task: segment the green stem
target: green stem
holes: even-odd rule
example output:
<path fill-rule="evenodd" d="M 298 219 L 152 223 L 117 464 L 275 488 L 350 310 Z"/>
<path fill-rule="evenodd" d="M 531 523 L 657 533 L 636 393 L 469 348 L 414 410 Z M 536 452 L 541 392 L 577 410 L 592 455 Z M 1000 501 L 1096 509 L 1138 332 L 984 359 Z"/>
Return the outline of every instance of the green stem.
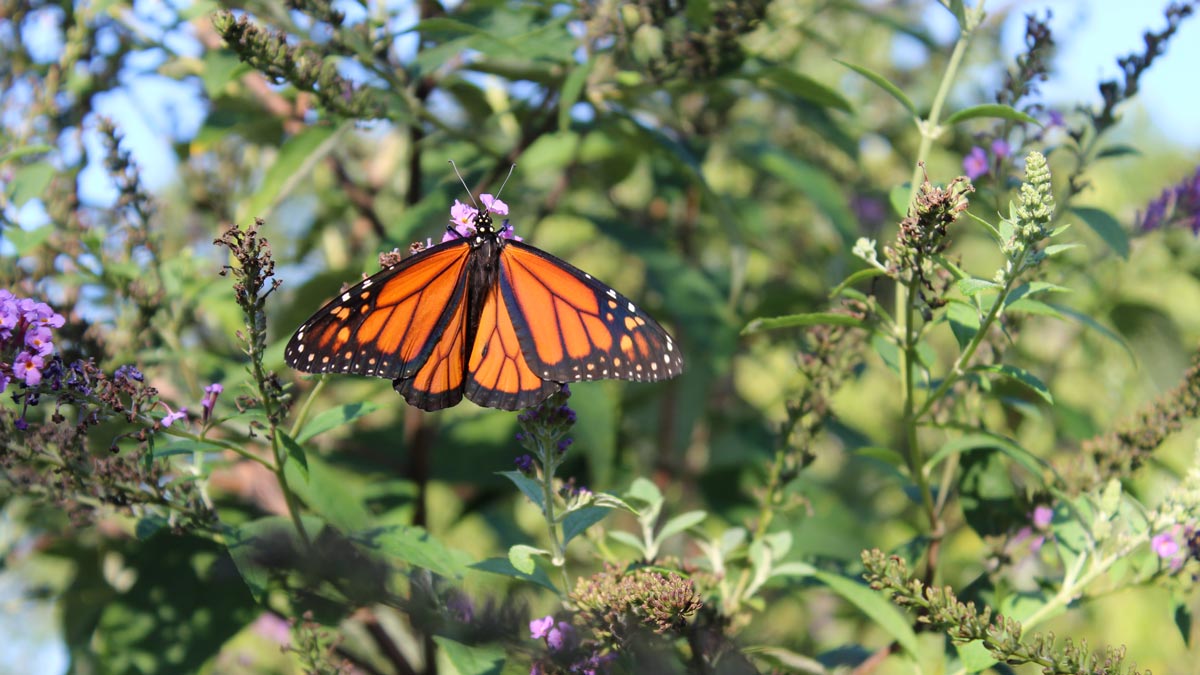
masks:
<path fill-rule="evenodd" d="M 306 420 L 312 404 L 327 382 L 327 378 L 323 375 L 318 377 L 316 385 L 310 390 L 296 417 L 296 419 L 289 431 L 289 435 L 294 438 L 297 437 L 303 424 Z"/>
<path fill-rule="evenodd" d="M 1023 249 L 1009 268 L 1004 285 L 985 318 L 978 329 L 937 388 L 927 397 L 924 403 L 916 413 L 915 422 L 928 413 L 934 403 L 942 397 L 965 372 L 965 368 L 984 339 L 1003 308 L 1027 256 L 1027 250 Z"/>
<path fill-rule="evenodd" d="M 551 540 L 552 552 L 552 563 L 560 572 L 562 579 L 562 595 L 565 596 L 570 591 L 569 580 L 565 566 L 566 560 L 565 549 L 560 532 L 560 524 L 555 513 L 555 503 L 554 476 L 558 466 L 558 459 L 555 455 L 555 448 L 550 447 L 541 437 L 535 437 L 539 458 L 542 464 L 542 486 L 544 507 L 543 513 Z"/>

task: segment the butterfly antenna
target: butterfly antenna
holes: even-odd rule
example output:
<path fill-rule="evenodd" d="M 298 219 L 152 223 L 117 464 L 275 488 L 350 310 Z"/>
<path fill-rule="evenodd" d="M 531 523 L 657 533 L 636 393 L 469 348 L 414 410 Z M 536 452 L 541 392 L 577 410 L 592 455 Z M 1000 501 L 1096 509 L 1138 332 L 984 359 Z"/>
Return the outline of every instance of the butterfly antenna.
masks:
<path fill-rule="evenodd" d="M 514 171 L 517 165 L 514 162 L 510 167 L 508 174 L 505 179 L 495 196 L 496 199 L 499 199 L 500 195 Z"/>
<path fill-rule="evenodd" d="M 478 203 L 476 202 L 472 192 L 465 182 L 461 174 L 457 168 L 456 164 L 452 158 L 449 162 L 464 188 L 477 211 L 481 211 Z"/>

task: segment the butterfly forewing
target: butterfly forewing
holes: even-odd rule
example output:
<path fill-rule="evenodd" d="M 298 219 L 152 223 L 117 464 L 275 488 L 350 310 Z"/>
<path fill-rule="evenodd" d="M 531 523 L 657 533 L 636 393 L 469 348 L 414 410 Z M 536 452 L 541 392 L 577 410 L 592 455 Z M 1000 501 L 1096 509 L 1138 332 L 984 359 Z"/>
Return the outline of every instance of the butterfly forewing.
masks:
<path fill-rule="evenodd" d="M 500 290 L 528 365 L 539 378 L 560 382 L 613 378 L 640 381 L 655 381 L 670 378 L 682 372 L 682 358 L 672 338 L 652 319 L 621 294 L 566 262 L 521 242 L 509 242 L 501 252 Z"/>
<path fill-rule="evenodd" d="M 432 392 L 461 386 L 463 302 L 467 281 L 464 271 L 471 248 L 465 241 L 456 241 L 431 248 L 375 275 L 347 290 L 319 310 L 299 328 L 285 349 L 285 360 L 289 366 L 305 372 L 320 373 L 331 372 L 350 373 L 389 378 L 411 378 L 425 385 L 424 390 Z M 457 386 L 449 373 L 454 361 L 453 351 L 456 335 L 459 340 Z M 422 369 L 436 351 L 440 355 L 437 363 L 447 367 L 446 371 Z M 457 322 L 458 327 L 454 331 L 447 330 Z"/>

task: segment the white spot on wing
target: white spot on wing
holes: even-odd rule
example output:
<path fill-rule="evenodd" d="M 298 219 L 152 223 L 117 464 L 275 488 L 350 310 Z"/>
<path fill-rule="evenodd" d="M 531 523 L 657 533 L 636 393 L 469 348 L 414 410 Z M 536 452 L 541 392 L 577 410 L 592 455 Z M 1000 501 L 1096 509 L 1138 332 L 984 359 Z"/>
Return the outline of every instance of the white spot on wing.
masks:
<path fill-rule="evenodd" d="M 361 288 L 365 289 L 370 287 L 373 283 L 373 279 L 366 279 L 362 284 Z"/>
<path fill-rule="evenodd" d="M 636 308 L 632 302 L 628 303 L 628 309 L 631 313 L 635 313 L 637 311 Z"/>
<path fill-rule="evenodd" d="M 617 296 L 617 292 L 613 289 L 609 288 L 607 291 L 607 295 L 615 299 Z"/>
<path fill-rule="evenodd" d="M 342 302 L 347 302 L 350 298 L 350 294 L 348 293 L 344 293 L 341 297 Z"/>

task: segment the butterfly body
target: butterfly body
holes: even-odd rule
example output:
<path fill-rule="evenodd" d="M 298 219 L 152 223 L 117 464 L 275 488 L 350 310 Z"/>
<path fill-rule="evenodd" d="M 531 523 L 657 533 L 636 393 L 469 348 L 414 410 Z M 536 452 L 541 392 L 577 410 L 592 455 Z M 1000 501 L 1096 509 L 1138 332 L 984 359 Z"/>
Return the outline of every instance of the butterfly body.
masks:
<path fill-rule="evenodd" d="M 486 210 L 472 213 L 473 232 L 421 251 L 350 288 L 315 313 L 297 331 L 285 349 L 285 362 L 298 370 L 317 373 L 338 372 L 389 378 L 408 403 L 427 411 L 456 405 L 464 396 L 482 406 L 513 410 L 533 406 L 558 390 L 563 383 L 604 378 L 655 381 L 682 373 L 682 358 L 671 336 L 625 297 L 566 262 L 505 235 Z"/>

